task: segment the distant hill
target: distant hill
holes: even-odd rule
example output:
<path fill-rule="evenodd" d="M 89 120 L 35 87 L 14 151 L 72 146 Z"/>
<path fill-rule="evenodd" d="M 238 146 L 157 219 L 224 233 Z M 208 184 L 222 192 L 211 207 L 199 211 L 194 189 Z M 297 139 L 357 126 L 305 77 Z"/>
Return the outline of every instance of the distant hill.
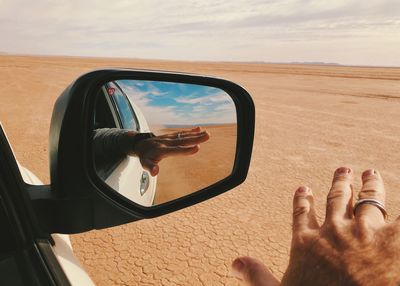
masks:
<path fill-rule="evenodd" d="M 338 63 L 322 62 L 296 62 L 275 62 L 257 61 L 251 61 L 247 63 L 258 64 L 277 64 L 296 65 L 320 65 L 337 66 L 341 66 L 343 65 Z"/>
<path fill-rule="evenodd" d="M 291 62 L 288 64 L 293 64 L 310 65 L 328 65 L 333 66 L 331 65 L 337 66 L 341 66 L 341 64 L 336 63 L 316 62 Z"/>

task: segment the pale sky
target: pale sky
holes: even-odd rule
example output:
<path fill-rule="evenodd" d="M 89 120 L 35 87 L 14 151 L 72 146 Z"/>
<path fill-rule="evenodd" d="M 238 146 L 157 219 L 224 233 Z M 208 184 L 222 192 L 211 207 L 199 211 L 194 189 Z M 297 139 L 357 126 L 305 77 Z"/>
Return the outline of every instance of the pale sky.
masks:
<path fill-rule="evenodd" d="M 302 62 L 330 62 L 354 65 L 371 65 L 400 66 L 400 0 L 235 0 L 228 1 L 156 0 L 106 0 L 0 0 L 0 52 L 32 54 L 121 57 L 152 59 L 231 61 Z"/>

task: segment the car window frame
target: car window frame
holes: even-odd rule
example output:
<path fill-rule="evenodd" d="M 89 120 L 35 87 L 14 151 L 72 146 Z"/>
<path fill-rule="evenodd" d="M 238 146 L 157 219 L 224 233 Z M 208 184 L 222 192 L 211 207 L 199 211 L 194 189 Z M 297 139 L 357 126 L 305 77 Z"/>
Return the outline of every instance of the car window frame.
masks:
<path fill-rule="evenodd" d="M 114 122 L 117 128 L 122 129 L 123 129 L 122 124 L 119 113 L 118 114 L 117 108 L 113 99 L 109 96 L 107 91 L 105 85 L 102 87 L 102 91 L 104 98 L 105 96 L 106 101 L 114 119 Z"/>
<path fill-rule="evenodd" d="M 103 94 L 99 96 L 104 96 L 106 100 L 108 106 L 114 120 L 115 126 L 119 129 L 123 129 L 122 126 L 122 121 L 119 116 L 120 116 L 114 100 L 111 96 L 109 96 L 106 88 L 108 88 L 108 84 L 109 83 L 105 84 L 101 87 L 102 93 Z M 97 169 L 97 172 L 99 176 L 100 177 L 104 180 L 106 180 L 125 158 L 126 157 L 122 157 L 114 162 L 114 163 L 109 165 L 106 169 Z"/>
<path fill-rule="evenodd" d="M 104 87 L 105 94 L 108 98 L 108 100 L 113 103 L 112 104 L 120 126 L 120 129 L 126 129 L 133 130 L 137 132 L 140 132 L 141 128 L 139 121 L 135 112 L 131 104 L 129 99 L 125 93 L 115 80 L 110 82 L 117 87 L 119 92 L 121 92 L 121 93 L 125 99 L 125 100 L 128 105 L 130 112 L 131 110 L 132 117 L 134 121 L 136 126 L 136 130 L 134 129 L 130 129 L 125 127 L 123 123 L 122 118 L 121 112 L 115 99 L 114 96 L 107 96 L 108 94 L 107 89 L 106 91 Z M 106 83 L 105 86 L 109 87 L 109 83 Z"/>

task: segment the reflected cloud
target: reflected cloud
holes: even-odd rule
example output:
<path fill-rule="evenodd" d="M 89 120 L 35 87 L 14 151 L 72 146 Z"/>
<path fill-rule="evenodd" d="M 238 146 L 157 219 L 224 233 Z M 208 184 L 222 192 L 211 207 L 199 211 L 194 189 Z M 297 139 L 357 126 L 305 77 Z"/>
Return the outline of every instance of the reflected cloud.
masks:
<path fill-rule="evenodd" d="M 176 83 L 149 81 L 127 80 L 121 80 L 116 82 L 123 90 L 131 101 L 141 109 L 149 123 L 155 125 L 174 125 L 178 124 L 185 125 L 203 125 L 236 123 L 236 109 L 231 97 L 221 90 L 216 88 L 197 85 Z"/>
<path fill-rule="evenodd" d="M 227 97 L 227 95 L 218 91 L 218 94 L 215 94 L 208 96 L 194 97 L 189 95 L 189 96 L 175 98 L 174 100 L 179 103 L 196 104 L 206 104 L 204 105 L 215 103 L 223 103 L 223 102 L 227 103 L 231 102 L 231 101 L 230 97 Z"/>

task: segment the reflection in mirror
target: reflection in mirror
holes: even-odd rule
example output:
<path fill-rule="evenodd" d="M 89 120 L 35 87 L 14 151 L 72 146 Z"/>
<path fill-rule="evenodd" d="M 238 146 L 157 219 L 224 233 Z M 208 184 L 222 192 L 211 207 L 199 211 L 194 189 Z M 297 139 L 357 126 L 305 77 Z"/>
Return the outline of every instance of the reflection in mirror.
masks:
<path fill-rule="evenodd" d="M 236 110 L 234 102 L 228 94 L 222 90 L 213 87 L 182 83 L 136 80 L 117 80 L 105 83 L 97 94 L 94 114 L 93 151 L 96 171 L 99 177 L 113 189 L 130 200 L 143 206 L 152 206 L 178 199 L 207 187 L 225 178 L 231 174 L 235 159 L 237 132 Z"/>

